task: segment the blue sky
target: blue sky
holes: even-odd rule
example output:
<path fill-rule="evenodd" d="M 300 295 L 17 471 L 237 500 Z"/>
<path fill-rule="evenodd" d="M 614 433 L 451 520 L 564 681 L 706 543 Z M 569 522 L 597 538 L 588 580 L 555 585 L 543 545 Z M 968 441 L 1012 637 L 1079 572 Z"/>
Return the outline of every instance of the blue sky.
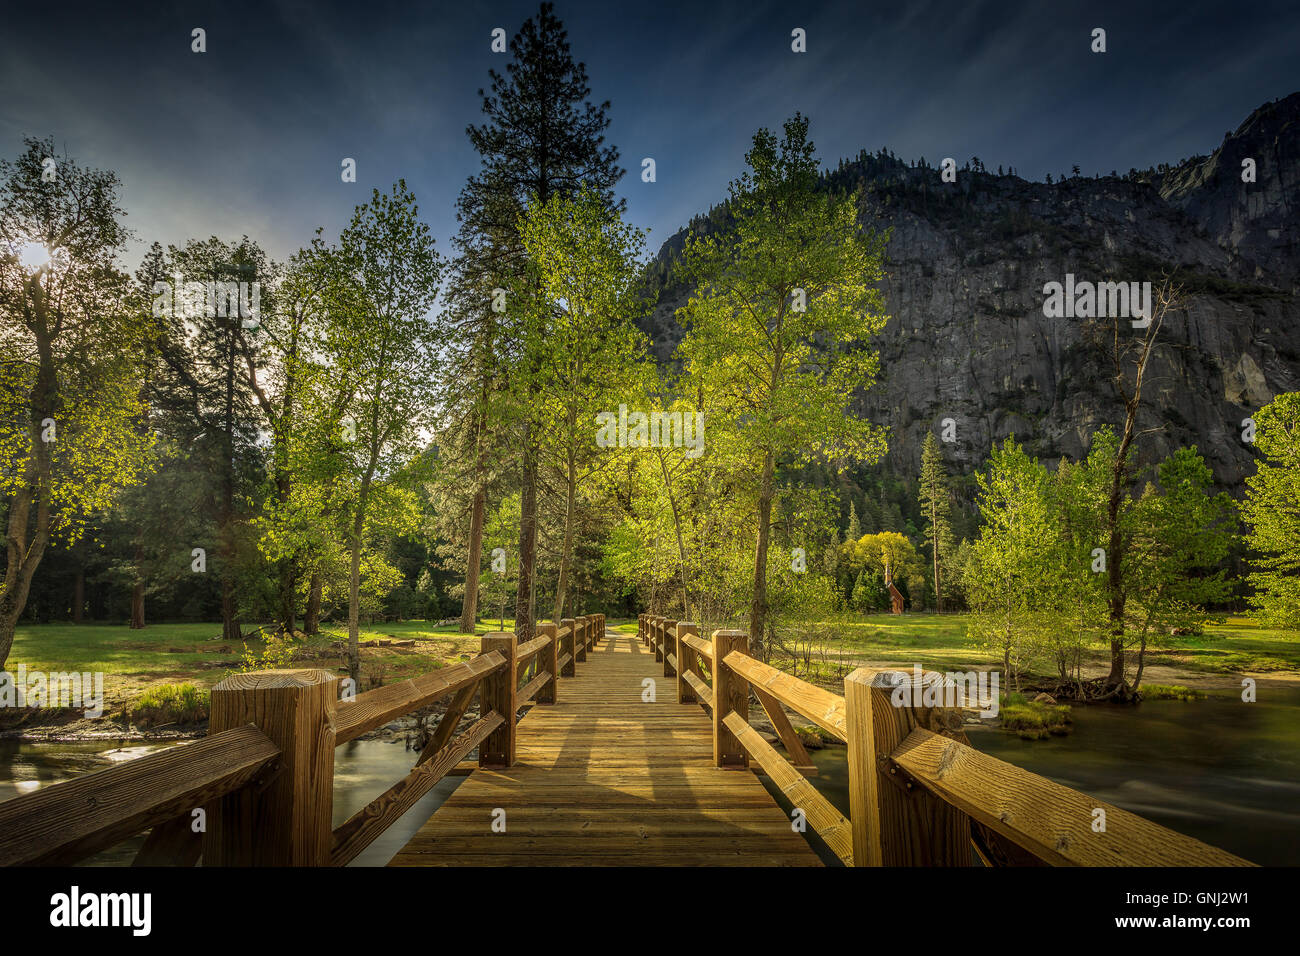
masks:
<path fill-rule="evenodd" d="M 1258 105 L 1300 89 L 1300 10 L 1286 3 L 869 3 L 560 2 L 574 55 L 588 65 L 594 100 L 611 100 L 609 140 L 619 147 L 628 174 L 619 186 L 633 223 L 651 229 L 651 249 L 723 196 L 757 127 L 776 127 L 797 109 L 806 114 L 823 163 L 886 146 L 905 159 L 979 156 L 990 169 L 1013 164 L 1027 179 L 1060 174 L 1077 162 L 1085 174 L 1142 167 L 1210 151 Z M 127 256 L 133 266 L 150 241 L 249 234 L 282 259 L 307 242 L 318 225 L 332 237 L 370 190 L 406 178 L 444 252 L 455 227 L 452 204 L 477 163 L 463 130 L 480 115 L 477 91 L 507 58 L 490 52 L 490 31 L 499 25 L 512 35 L 537 3 L 242 3 L 227 3 L 19 5 L 9 10 L 0 43 L 0 155 L 15 157 L 25 135 L 50 135 L 80 163 L 115 169 L 123 180 L 122 201 L 138 240 Z M 1106 28 L 1108 52 L 1094 55 L 1090 49 L 1092 28 Z M 342 158 L 358 160 L 358 183 L 340 182 Z M 790 31 L 807 30 L 808 53 L 790 52 Z M 640 182 L 640 161 L 656 158 L 658 182 Z M 207 30 L 207 53 L 191 53 L 191 29 Z"/>

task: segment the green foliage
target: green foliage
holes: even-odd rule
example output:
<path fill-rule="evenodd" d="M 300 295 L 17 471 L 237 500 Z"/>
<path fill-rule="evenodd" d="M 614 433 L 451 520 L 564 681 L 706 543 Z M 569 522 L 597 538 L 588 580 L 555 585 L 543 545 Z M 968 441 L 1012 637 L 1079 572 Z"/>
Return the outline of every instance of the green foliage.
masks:
<path fill-rule="evenodd" d="M 918 495 L 922 516 L 926 524 L 925 536 L 931 552 L 930 564 L 935 591 L 937 609 L 942 610 L 942 593 L 955 547 L 951 523 L 950 490 L 939 444 L 933 431 L 927 431 L 923 445 Z"/>
<path fill-rule="evenodd" d="M 1013 677 L 1031 660 L 1046 655 L 1055 662 L 1061 680 L 1080 680 L 1084 650 L 1092 643 L 1108 638 L 1108 579 L 1102 571 L 1107 541 L 1102 540 L 1109 485 L 1118 445 L 1108 428 L 1097 431 L 1087 460 L 1062 464 L 1054 475 L 1011 440 L 994 450 L 987 472 L 980 476 L 980 506 L 986 525 L 971 550 L 963 579 L 973 611 L 972 634 L 987 646 L 1001 648 L 1008 673 Z M 1220 564 L 1228 554 L 1235 524 L 1234 507 L 1225 494 L 1211 494 L 1212 475 L 1194 448 L 1184 448 L 1163 461 L 1141 495 L 1125 501 L 1121 512 L 1122 578 L 1127 640 L 1139 646 L 1139 668 L 1149 635 L 1197 628 L 1217 618 L 1205 608 L 1227 598 L 1229 586 Z"/>
<path fill-rule="evenodd" d="M 1205 699 L 1206 695 L 1202 692 L 1182 685 L 1167 685 L 1148 683 L 1144 683 L 1141 692 L 1143 700 L 1177 700 L 1188 701 Z"/>
<path fill-rule="evenodd" d="M 1272 626 L 1300 629 L 1300 393 L 1292 392 L 1278 396 L 1254 416 L 1256 428 L 1255 444 L 1260 456 L 1256 474 L 1247 479 L 1247 495 L 1243 510 L 1249 546 L 1255 552 L 1254 569 L 1248 577 L 1256 592 L 1251 601 L 1264 622 Z"/>
<path fill-rule="evenodd" d="M 53 140 L 28 139 L 18 161 L 0 160 L 0 399 L 0 493 L 6 524 L 7 558 L 0 590 L 0 667 L 5 661 L 34 575 L 50 542 L 76 543 L 91 515 L 109 507 L 122 489 L 137 483 L 148 469 L 149 434 L 137 426 L 141 409 L 134 359 L 154 330 L 145 296 L 119 268 L 117 258 L 126 238 L 117 201 L 118 178 L 111 172 L 82 168 L 64 155 L 53 178 L 44 175 L 46 160 L 57 156 Z"/>

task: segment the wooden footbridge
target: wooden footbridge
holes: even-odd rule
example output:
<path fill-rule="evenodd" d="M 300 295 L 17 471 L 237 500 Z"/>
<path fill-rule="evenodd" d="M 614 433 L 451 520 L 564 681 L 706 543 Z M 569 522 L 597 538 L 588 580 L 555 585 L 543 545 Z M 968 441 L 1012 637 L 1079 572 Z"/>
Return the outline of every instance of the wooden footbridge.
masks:
<path fill-rule="evenodd" d="M 70 864 L 147 830 L 136 865 L 346 865 L 450 772 L 469 775 L 391 862 L 399 866 L 534 865 L 817 865 L 822 861 L 803 834 L 810 831 L 845 865 L 1250 865 L 1239 858 L 979 752 L 961 733 L 961 689 L 945 676 L 859 668 L 845 680 L 843 696 L 787 675 L 750 656 L 745 633 L 720 629 L 704 640 L 695 625 L 645 614 L 635 635 L 607 631 L 603 614 L 538 625 L 536 637 L 521 643 L 512 632 L 485 635 L 477 658 L 412 679 L 341 699 L 336 676 L 324 670 L 265 671 L 231 676 L 213 689 L 209 737 L 0 803 L 0 865 Z M 336 828 L 332 826 L 334 747 L 446 698 L 446 711 L 409 774 Z M 788 709 L 847 745 L 850 814 L 844 815 L 805 776 L 815 772 L 790 722 Z M 751 697 L 766 714 L 784 749 L 778 752 L 750 723 Z M 756 774 L 764 774 L 794 809 L 787 815 Z"/>

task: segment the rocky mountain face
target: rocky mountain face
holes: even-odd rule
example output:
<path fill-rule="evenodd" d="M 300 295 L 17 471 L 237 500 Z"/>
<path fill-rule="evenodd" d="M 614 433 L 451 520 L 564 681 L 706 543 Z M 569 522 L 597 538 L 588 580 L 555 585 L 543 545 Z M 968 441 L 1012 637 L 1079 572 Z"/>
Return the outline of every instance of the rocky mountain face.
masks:
<path fill-rule="evenodd" d="M 1280 392 L 1300 389 L 1300 257 L 1296 233 L 1300 196 L 1300 92 L 1259 108 L 1210 155 L 1127 175 L 1036 183 L 967 163 L 953 183 L 942 183 L 938 168 L 905 162 L 887 153 L 863 154 L 826 174 L 828 186 L 863 188 L 863 228 L 890 231 L 883 291 L 890 320 L 875 343 L 883 360 L 879 382 L 858 396 L 862 413 L 890 428 L 890 466 L 915 475 L 924 433 L 950 417 L 956 424 L 956 442 L 943 447 L 955 472 L 979 468 L 993 444 L 1011 435 L 1047 462 L 1084 456 L 1097 426 L 1122 420 L 1107 341 L 1111 319 L 1044 316 L 1045 283 L 1056 282 L 1158 282 L 1168 273 L 1184 288 L 1184 304 L 1166 317 L 1144 388 L 1139 454 L 1144 462 L 1156 461 L 1181 445 L 1196 444 L 1222 483 L 1235 491 L 1254 469 L 1252 449 L 1242 439 L 1243 421 Z M 659 306 L 645 325 L 659 360 L 668 362 L 682 331 L 674 315 L 690 292 L 674 280 L 671 266 L 684 244 L 685 230 L 666 241 L 651 269 L 660 286 Z M 724 206 L 691 224 L 706 231 L 725 221 Z M 1255 182 L 1242 182 L 1243 160 L 1254 159 Z M 1142 336 L 1122 320 L 1124 335 Z"/>

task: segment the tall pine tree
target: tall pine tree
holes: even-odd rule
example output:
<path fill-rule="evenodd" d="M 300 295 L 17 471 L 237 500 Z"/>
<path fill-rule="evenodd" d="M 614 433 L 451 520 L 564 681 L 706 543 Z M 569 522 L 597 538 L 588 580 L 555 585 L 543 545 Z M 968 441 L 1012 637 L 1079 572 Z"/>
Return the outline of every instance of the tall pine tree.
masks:
<path fill-rule="evenodd" d="M 936 609 L 942 611 L 941 567 L 952 550 L 951 516 L 947 476 L 938 443 L 933 432 L 928 432 L 923 444 L 919 490 L 919 501 L 924 519 L 927 523 L 925 534 L 932 551 L 932 562 Z"/>
<path fill-rule="evenodd" d="M 572 59 L 566 31 L 548 2 L 513 37 L 505 75 L 490 70 L 491 92 L 481 91 L 485 123 L 467 128 L 470 142 L 483 159 L 480 173 L 470 178 L 458 199 L 459 228 L 454 294 L 471 303 L 459 326 L 460 338 L 475 344 L 461 351 L 470 358 L 469 376 L 476 386 L 467 390 L 466 401 L 480 406 L 458 417 L 467 427 L 459 443 L 473 449 L 474 470 L 462 629 L 473 624 L 484 509 L 484 488 L 491 470 L 488 446 L 493 438 L 508 441 L 519 466 L 521 506 L 515 627 L 522 640 L 532 637 L 537 531 L 538 428 L 534 420 L 535 397 L 541 387 L 539 362 L 523 346 L 523 337 L 511 324 L 522 311 L 499 311 L 500 299 L 492 290 L 527 291 L 527 273 L 518 224 L 528 202 L 545 202 L 555 195 L 573 196 L 584 187 L 621 213 L 623 204 L 614 200 L 613 187 L 625 172 L 617 165 L 618 151 L 604 141 L 609 103 L 592 104 L 585 65 Z M 506 438 L 494 432 L 484 411 L 507 380 L 517 433 Z"/>

